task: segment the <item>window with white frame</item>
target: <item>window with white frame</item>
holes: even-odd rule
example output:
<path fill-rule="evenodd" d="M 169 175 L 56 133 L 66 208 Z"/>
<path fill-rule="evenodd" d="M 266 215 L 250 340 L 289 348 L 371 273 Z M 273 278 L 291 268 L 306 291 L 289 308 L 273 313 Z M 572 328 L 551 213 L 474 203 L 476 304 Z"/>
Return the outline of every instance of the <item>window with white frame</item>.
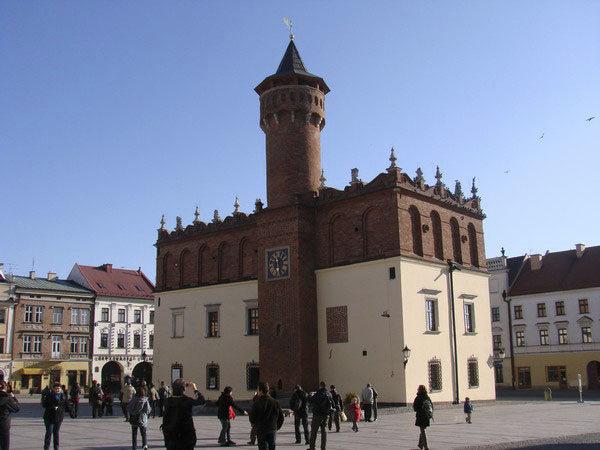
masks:
<path fill-rule="evenodd" d="M 56 336 L 52 336 L 52 358 L 60 358 L 62 350 L 62 336 L 58 336 L 54 335 Z"/>
<path fill-rule="evenodd" d="M 41 306 L 37 306 L 35 309 L 35 313 L 34 322 L 37 323 L 42 323 L 43 319 L 43 307 Z"/>
<path fill-rule="evenodd" d="M 102 308 L 101 311 L 101 321 L 106 322 L 110 321 L 109 320 L 109 308 Z"/>
<path fill-rule="evenodd" d="M 172 312 L 172 337 L 176 338 L 180 338 L 184 336 L 184 310 L 177 310 Z"/>
<path fill-rule="evenodd" d="M 468 333 L 475 333 L 475 324 L 474 307 L 474 303 L 464 303 L 464 311 L 465 331 Z"/>
<path fill-rule="evenodd" d="M 437 359 L 433 359 L 428 362 L 428 368 L 429 388 L 430 392 L 433 391 L 442 391 L 442 370 L 441 361 Z"/>
<path fill-rule="evenodd" d="M 568 343 L 567 330 L 566 328 L 559 328 L 558 331 L 558 342 L 563 345 Z"/>
<path fill-rule="evenodd" d="M 247 335 L 259 335 L 259 319 L 258 321 L 259 313 L 258 306 L 254 306 L 256 307 L 251 307 L 247 308 Z"/>
<path fill-rule="evenodd" d="M 24 336 L 23 337 L 23 353 L 31 353 L 31 343 L 32 337 L 27 335 L 26 335 Z"/>
<path fill-rule="evenodd" d="M 80 310 L 77 308 L 72 308 L 71 313 L 71 324 L 73 325 L 77 325 L 79 324 L 79 320 L 80 314 L 79 315 Z"/>
<path fill-rule="evenodd" d="M 478 362 L 477 358 L 470 358 L 468 361 L 468 384 L 470 388 L 477 387 L 479 386 Z"/>
<path fill-rule="evenodd" d="M 498 350 L 502 349 L 502 336 L 498 334 L 499 335 L 493 335 L 493 348 L 494 350 Z"/>
<path fill-rule="evenodd" d="M 540 345 L 546 346 L 544 345 L 549 345 L 549 334 L 547 329 L 540 329 L 539 332 Z"/>
<path fill-rule="evenodd" d="M 136 309 L 135 311 L 134 309 L 134 323 L 141 323 L 141 311 L 140 309 Z"/>
<path fill-rule="evenodd" d="M 61 307 L 53 307 L 53 324 L 62 324 L 63 316 L 63 308 Z"/>
<path fill-rule="evenodd" d="M 87 353 L 88 343 L 88 338 L 86 337 L 80 337 L 79 340 L 79 353 Z"/>
<path fill-rule="evenodd" d="M 219 365 L 212 363 L 207 365 L 207 369 L 206 388 L 209 390 L 219 390 L 220 381 L 219 378 Z"/>
<path fill-rule="evenodd" d="M 89 309 L 85 308 L 84 309 L 80 309 L 80 325 L 88 325 L 89 323 Z"/>
<path fill-rule="evenodd" d="M 514 344 L 518 347 L 522 347 L 525 346 L 525 336 L 524 331 L 523 331 L 520 330 L 515 332 L 515 338 L 516 344 Z"/>
<path fill-rule="evenodd" d="M 118 322 L 125 322 L 125 309 L 118 309 Z"/>
<path fill-rule="evenodd" d="M 133 335 L 133 348 L 138 349 L 142 348 L 141 347 L 141 335 L 138 333 L 137 333 Z"/>
<path fill-rule="evenodd" d="M 426 321 L 426 331 L 438 331 L 437 318 L 437 301 L 434 299 L 426 299 L 425 303 Z"/>
<path fill-rule="evenodd" d="M 591 327 L 587 326 L 585 326 L 581 328 L 582 332 L 582 342 L 585 343 L 591 343 L 592 341 L 592 332 Z"/>
<path fill-rule="evenodd" d="M 41 353 L 42 349 L 42 336 L 38 335 L 37 336 L 33 336 L 33 353 Z"/>
<path fill-rule="evenodd" d="M 496 322 L 500 321 L 500 308 L 498 307 L 492 307 L 491 310 L 491 314 L 492 322 Z"/>
<path fill-rule="evenodd" d="M 27 305 L 25 307 L 24 322 L 29 323 L 31 323 L 33 320 L 33 306 Z"/>
<path fill-rule="evenodd" d="M 102 332 L 100 336 L 100 348 L 108 348 L 108 333 L 106 332 Z"/>
<path fill-rule="evenodd" d="M 79 338 L 75 336 L 71 336 L 70 341 L 70 352 L 73 353 L 77 353 L 78 351 Z"/>
<path fill-rule="evenodd" d="M 117 343 L 116 347 L 119 348 L 125 348 L 125 335 L 123 331 L 119 331 L 117 334 Z"/>

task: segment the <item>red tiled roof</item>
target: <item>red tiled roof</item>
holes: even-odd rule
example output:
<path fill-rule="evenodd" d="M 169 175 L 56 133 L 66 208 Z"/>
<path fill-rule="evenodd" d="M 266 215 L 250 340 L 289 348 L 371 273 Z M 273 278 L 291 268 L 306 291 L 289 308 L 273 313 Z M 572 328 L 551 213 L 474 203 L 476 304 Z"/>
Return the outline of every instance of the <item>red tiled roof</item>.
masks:
<path fill-rule="evenodd" d="M 76 264 L 83 276 L 89 284 L 91 289 L 98 295 L 104 296 L 153 299 L 154 284 L 145 276 L 141 270 L 116 269 L 112 267 L 112 264 L 105 264 L 99 267 L 85 266 Z"/>
<path fill-rule="evenodd" d="M 594 246 L 585 249 L 581 258 L 577 258 L 575 250 L 548 253 L 542 257 L 542 267 L 535 271 L 531 271 L 531 259 L 527 260 L 521 272 L 517 278 L 509 293 L 510 296 L 524 295 L 540 293 L 600 287 L 600 246 Z"/>

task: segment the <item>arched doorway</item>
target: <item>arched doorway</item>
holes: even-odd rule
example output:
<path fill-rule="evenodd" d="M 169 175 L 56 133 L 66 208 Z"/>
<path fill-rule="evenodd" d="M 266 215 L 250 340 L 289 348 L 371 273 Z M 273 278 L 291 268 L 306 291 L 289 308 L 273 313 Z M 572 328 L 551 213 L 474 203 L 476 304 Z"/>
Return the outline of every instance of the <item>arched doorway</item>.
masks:
<path fill-rule="evenodd" d="M 587 369 L 588 389 L 600 389 L 600 361 L 592 361 L 587 364 Z"/>
<path fill-rule="evenodd" d="M 147 384 L 150 385 L 152 381 L 152 364 L 148 362 L 139 362 L 134 368 L 132 372 L 132 385 L 136 387 L 140 385 L 142 381 L 146 381 Z"/>
<path fill-rule="evenodd" d="M 118 363 L 114 361 L 110 361 L 103 366 L 102 371 L 101 385 L 103 389 L 107 389 L 114 393 L 119 393 L 121 390 L 121 382 L 122 368 Z"/>

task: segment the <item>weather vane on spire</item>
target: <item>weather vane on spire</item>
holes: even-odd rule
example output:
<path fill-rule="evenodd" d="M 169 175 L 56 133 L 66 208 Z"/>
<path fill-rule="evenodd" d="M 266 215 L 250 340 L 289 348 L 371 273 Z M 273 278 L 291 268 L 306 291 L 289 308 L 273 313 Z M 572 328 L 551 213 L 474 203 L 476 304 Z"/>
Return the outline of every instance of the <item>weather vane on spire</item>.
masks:
<path fill-rule="evenodd" d="M 294 39 L 293 30 L 292 32 L 293 26 L 292 20 L 286 17 L 284 17 L 283 20 L 283 22 L 288 28 L 290 32 L 290 40 L 292 40 Z"/>

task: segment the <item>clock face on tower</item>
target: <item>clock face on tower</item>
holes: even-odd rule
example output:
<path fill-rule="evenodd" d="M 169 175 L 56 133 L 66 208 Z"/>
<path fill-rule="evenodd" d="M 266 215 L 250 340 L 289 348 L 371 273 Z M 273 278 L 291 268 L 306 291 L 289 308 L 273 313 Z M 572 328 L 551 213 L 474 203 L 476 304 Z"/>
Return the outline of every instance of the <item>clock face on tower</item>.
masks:
<path fill-rule="evenodd" d="M 267 281 L 289 278 L 290 274 L 289 247 L 277 248 L 266 250 L 266 275 Z"/>

